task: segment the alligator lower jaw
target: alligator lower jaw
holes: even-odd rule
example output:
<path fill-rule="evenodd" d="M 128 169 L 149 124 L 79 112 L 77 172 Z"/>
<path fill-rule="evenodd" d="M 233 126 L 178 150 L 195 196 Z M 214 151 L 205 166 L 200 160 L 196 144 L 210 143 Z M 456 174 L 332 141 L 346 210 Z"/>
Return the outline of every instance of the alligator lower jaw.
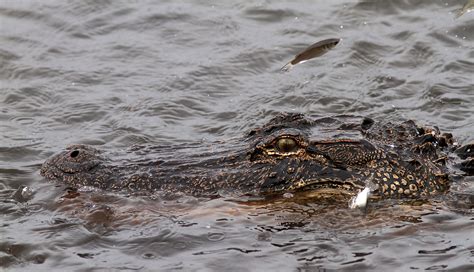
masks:
<path fill-rule="evenodd" d="M 365 187 L 353 181 L 349 180 L 340 181 L 338 180 L 332 180 L 320 181 L 322 180 L 315 181 L 307 180 L 309 181 L 304 181 L 296 182 L 292 187 L 291 185 L 288 189 L 292 191 L 316 191 L 326 193 L 330 193 L 334 191 L 335 195 L 341 193 L 348 195 L 353 195 L 359 193 L 357 192 L 361 190 Z"/>
<path fill-rule="evenodd" d="M 302 193 L 303 197 L 309 198 L 313 198 L 324 200 L 332 200 L 336 202 L 343 200 L 348 200 L 362 191 L 366 187 L 352 182 L 345 182 L 319 183 L 311 184 L 293 191 L 295 193 L 299 191 Z M 369 199 L 374 200 L 380 200 L 381 196 L 379 190 L 377 189 L 372 191 L 369 196 Z"/>
<path fill-rule="evenodd" d="M 304 191 L 305 196 L 312 197 L 316 197 L 321 198 L 319 197 L 328 198 L 332 198 L 336 196 L 344 197 L 344 198 L 353 196 L 357 194 L 357 191 L 352 190 L 348 190 L 337 188 L 314 188 L 316 189 L 311 189 Z"/>

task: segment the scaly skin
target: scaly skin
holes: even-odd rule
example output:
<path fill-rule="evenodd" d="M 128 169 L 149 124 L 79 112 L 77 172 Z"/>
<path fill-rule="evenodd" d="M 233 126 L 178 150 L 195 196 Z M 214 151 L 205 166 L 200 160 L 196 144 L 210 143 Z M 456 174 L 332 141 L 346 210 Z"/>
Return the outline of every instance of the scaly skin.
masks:
<path fill-rule="evenodd" d="M 253 130 L 243 139 L 223 144 L 202 144 L 156 147 L 135 147 L 118 155 L 102 152 L 88 145 L 71 145 L 64 151 L 48 159 L 41 168 L 41 174 L 48 179 L 59 181 L 73 187 L 91 186 L 106 190 L 136 192 L 147 192 L 161 191 L 173 193 L 180 192 L 197 196 L 209 196 L 227 194 L 275 194 L 303 190 L 326 190 L 354 194 L 366 186 L 368 180 L 376 185 L 375 196 L 390 198 L 416 198 L 432 195 L 447 190 L 449 186 L 449 172 L 445 164 L 447 151 L 452 150 L 453 137 L 449 134 L 440 135 L 439 130 L 419 127 L 411 120 L 400 124 L 379 124 L 370 119 L 345 116 L 310 119 L 300 114 L 280 114 L 262 127 Z"/>

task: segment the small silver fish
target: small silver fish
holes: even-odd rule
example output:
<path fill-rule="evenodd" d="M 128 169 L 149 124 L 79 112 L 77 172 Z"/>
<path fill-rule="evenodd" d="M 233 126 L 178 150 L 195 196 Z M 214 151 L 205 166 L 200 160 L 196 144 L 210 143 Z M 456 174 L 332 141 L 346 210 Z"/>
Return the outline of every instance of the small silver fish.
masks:
<path fill-rule="evenodd" d="M 359 208 L 363 209 L 367 209 L 368 201 L 371 194 L 373 192 L 379 188 L 379 186 L 375 183 L 374 182 L 374 176 L 373 174 L 369 177 L 370 178 L 366 180 L 364 189 L 357 194 L 356 196 L 352 197 L 349 201 L 349 208 L 352 209 Z"/>
<path fill-rule="evenodd" d="M 471 12 L 474 8 L 474 0 L 468 0 L 465 5 L 464 5 L 462 9 L 461 8 L 456 16 L 456 18 L 457 18 L 461 17 L 463 14 Z"/>
<path fill-rule="evenodd" d="M 326 53 L 333 48 L 339 43 L 340 39 L 328 39 L 320 41 L 308 47 L 304 50 L 296 55 L 296 57 L 280 69 L 285 72 L 290 70 L 296 64 L 305 62 L 316 57 L 321 56 Z"/>
<path fill-rule="evenodd" d="M 349 207 L 350 209 L 361 208 L 366 208 L 367 206 L 368 199 L 370 195 L 370 188 L 366 187 L 363 190 L 358 193 L 355 197 L 351 198 L 350 202 L 349 203 Z"/>

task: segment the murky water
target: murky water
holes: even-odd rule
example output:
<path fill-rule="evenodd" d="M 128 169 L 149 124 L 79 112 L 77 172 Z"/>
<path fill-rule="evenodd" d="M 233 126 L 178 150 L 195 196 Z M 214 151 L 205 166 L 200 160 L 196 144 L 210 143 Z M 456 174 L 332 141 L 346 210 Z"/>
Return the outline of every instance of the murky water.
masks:
<path fill-rule="evenodd" d="M 107 150 L 124 149 L 135 144 L 163 145 L 192 142 L 209 143 L 239 137 L 246 131 L 263 123 L 279 112 L 299 112 L 314 115 L 354 114 L 395 121 L 410 119 L 451 132 L 463 143 L 474 141 L 474 12 L 454 17 L 465 1 L 289 1 L 277 4 L 266 1 L 168 1 L 4 1 L 0 1 L 0 209 L 1 213 L 0 268 L 10 271 L 102 271 L 107 270 L 174 271 L 293 271 L 356 270 L 393 271 L 426 270 L 466 271 L 474 269 L 474 184 L 471 176 L 457 181 L 448 194 L 423 203 L 381 201 L 370 207 L 366 214 L 339 205 L 325 203 L 306 195 L 262 201 L 247 199 L 199 199 L 185 196 L 172 198 L 162 196 L 138 197 L 93 192 L 70 196 L 61 186 L 44 180 L 39 174 L 39 167 L 46 158 L 72 143 L 88 143 Z M 297 66 L 286 74 L 278 70 L 305 46 L 326 38 L 342 38 L 334 50 L 317 59 Z M 30 186 L 35 193 L 29 201 L 19 202 L 10 197 L 20 185 Z"/>

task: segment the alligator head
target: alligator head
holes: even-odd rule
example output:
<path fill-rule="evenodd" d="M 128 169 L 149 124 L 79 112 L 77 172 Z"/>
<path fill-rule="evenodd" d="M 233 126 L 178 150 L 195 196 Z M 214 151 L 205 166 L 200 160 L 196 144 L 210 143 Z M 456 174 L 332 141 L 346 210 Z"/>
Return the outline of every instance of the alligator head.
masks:
<path fill-rule="evenodd" d="M 181 192 L 194 195 L 216 195 L 227 192 L 242 194 L 269 194 L 305 190 L 330 190 L 353 194 L 366 186 L 369 180 L 377 186 L 375 194 L 384 197 L 416 197 L 433 194 L 448 189 L 448 171 L 444 164 L 444 149 L 453 142 L 449 134 L 441 135 L 436 130 L 422 128 L 409 121 L 395 125 L 390 123 L 378 124 L 371 119 L 345 116 L 310 119 L 300 114 L 280 114 L 265 125 L 252 131 L 244 138 L 223 143 L 182 145 L 157 147 L 139 146 L 120 153 L 100 151 L 90 146 L 82 145 L 72 145 L 47 160 L 41 168 L 41 174 L 48 179 L 57 180 L 73 187 L 91 186 L 107 190 L 120 190 L 150 192 L 158 190 L 168 192 Z"/>

